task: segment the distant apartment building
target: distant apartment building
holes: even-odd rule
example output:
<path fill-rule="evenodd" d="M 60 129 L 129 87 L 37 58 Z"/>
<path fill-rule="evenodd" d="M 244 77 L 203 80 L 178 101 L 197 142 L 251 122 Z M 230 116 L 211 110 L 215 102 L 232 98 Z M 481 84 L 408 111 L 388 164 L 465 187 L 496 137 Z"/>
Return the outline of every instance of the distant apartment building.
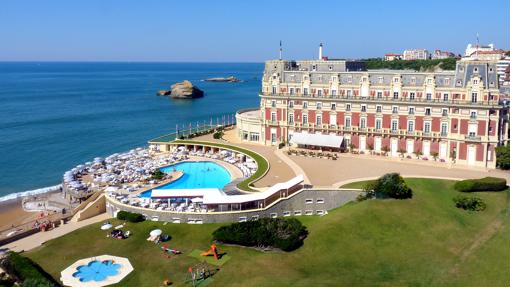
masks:
<path fill-rule="evenodd" d="M 510 57 L 507 56 L 497 61 L 497 73 L 499 77 L 499 81 L 500 85 L 509 86 L 510 86 Z"/>
<path fill-rule="evenodd" d="M 412 49 L 408 50 L 404 50 L 402 58 L 404 60 L 425 60 L 430 58 L 430 53 L 425 49 Z"/>
<path fill-rule="evenodd" d="M 464 56 L 467 57 L 469 57 L 476 52 L 488 52 L 496 50 L 494 44 L 485 45 L 473 44 L 468 44 L 466 48 Z"/>
<path fill-rule="evenodd" d="M 386 152 L 391 156 L 397 157 L 402 153 L 413 158 L 417 152 L 431 161 L 434 156 L 439 161 L 450 162 L 463 165 L 491 168 L 496 167 L 495 148 L 499 145 L 506 144 L 508 139 L 508 106 L 502 101 L 504 94 L 499 85 L 495 61 L 466 60 L 457 62 L 456 71 L 424 72 L 401 70 L 361 70 L 360 62 L 316 60 L 298 61 L 272 60 L 265 63 L 259 109 L 238 112 L 236 116 L 239 139 L 267 145 L 277 145 L 284 142 L 298 147 L 343 150 L 353 147 L 360 152 L 372 150 L 377 153 Z M 349 70 L 351 66 L 358 68 Z"/>
<path fill-rule="evenodd" d="M 442 59 L 451 58 L 455 57 L 455 54 L 451 52 L 447 51 L 444 51 L 436 49 L 432 55 L 432 59 Z"/>
<path fill-rule="evenodd" d="M 386 55 L 385 53 L 384 60 L 387 61 L 400 60 L 402 57 L 402 55 L 393 53 L 387 53 Z"/>

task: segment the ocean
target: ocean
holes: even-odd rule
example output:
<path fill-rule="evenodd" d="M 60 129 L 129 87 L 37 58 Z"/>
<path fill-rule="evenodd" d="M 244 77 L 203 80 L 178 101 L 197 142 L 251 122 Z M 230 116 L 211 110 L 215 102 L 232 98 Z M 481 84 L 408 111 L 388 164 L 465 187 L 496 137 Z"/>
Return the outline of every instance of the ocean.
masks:
<path fill-rule="evenodd" d="M 258 106 L 263 63 L 117 63 L 95 62 L 91 63 L 13 62 L 2 62 L 0 66 L 0 201 L 14 197 L 28 191 L 42 192 L 46 188 L 60 183 L 64 172 L 79 164 L 115 153 L 146 145 L 148 140 L 175 131 L 176 124 L 187 127 L 191 124 L 207 122 L 226 115 L 234 115 L 237 109 Z M 155 96 L 158 90 L 169 89 L 171 84 L 188 79 L 205 92 L 203 99 L 181 100 Z M 215 83 L 199 81 L 205 78 L 235 76 L 245 81 L 240 83 Z"/>

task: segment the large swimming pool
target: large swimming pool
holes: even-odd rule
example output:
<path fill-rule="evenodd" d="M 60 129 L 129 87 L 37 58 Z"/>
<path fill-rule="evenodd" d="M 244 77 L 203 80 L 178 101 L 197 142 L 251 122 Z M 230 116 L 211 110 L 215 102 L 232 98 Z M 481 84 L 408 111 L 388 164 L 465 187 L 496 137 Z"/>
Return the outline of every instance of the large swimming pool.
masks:
<path fill-rule="evenodd" d="M 231 180 L 230 173 L 222 166 L 213 162 L 207 161 L 200 161 L 196 162 L 185 162 L 179 163 L 162 168 L 160 170 L 166 173 L 170 173 L 174 170 L 178 170 L 184 173 L 178 180 L 162 186 L 158 188 L 165 189 L 187 189 L 210 188 L 224 188 Z M 140 197 L 151 197 L 151 190 L 140 193 Z"/>

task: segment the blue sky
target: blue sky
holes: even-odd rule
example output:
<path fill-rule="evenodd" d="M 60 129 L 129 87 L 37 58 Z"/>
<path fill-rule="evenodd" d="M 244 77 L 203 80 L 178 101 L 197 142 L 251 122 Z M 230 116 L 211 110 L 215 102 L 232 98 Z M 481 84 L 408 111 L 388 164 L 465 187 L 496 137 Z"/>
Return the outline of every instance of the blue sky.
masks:
<path fill-rule="evenodd" d="M 94 0 L 80 1 L 58 0 L 5 0 L 0 3 L 0 61 L 166 61 L 257 62 L 278 57 L 279 40 L 283 40 L 284 58 L 303 59 L 316 57 L 318 43 L 322 42 L 326 45 L 324 54 L 331 57 L 356 58 L 381 56 L 386 52 L 400 52 L 406 48 L 446 49 L 461 54 L 468 42 L 475 42 L 478 31 L 481 43 L 494 43 L 499 48 L 510 49 L 510 33 L 508 29 L 508 12 L 510 8 L 510 0 L 476 1 L 378 1 L 374 0 L 356 1 L 264 1 L 178 1 Z"/>

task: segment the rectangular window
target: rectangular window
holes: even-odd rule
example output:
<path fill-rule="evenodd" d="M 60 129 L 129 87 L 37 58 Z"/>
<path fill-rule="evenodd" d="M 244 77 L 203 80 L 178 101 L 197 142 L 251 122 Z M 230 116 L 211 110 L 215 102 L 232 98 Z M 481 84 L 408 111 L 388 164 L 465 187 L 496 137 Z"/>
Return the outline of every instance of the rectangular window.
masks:
<path fill-rule="evenodd" d="M 277 93 L 277 87 L 276 86 L 272 86 L 272 93 L 273 95 Z"/>
<path fill-rule="evenodd" d="M 392 120 L 391 127 L 391 131 L 393 131 L 394 132 L 398 130 L 398 120 Z"/>
<path fill-rule="evenodd" d="M 321 102 L 317 102 L 316 105 L 316 109 L 322 109 L 322 103 Z"/>
<path fill-rule="evenodd" d="M 415 100 L 415 93 L 413 92 L 411 92 L 409 98 L 411 100 Z"/>
<path fill-rule="evenodd" d="M 303 93 L 304 95 L 308 95 L 308 88 L 303 88 Z"/>
<path fill-rule="evenodd" d="M 392 106 L 392 113 L 394 114 L 398 114 L 398 107 L 394 106 L 393 108 Z"/>
<path fill-rule="evenodd" d="M 347 97 L 350 97 L 348 98 L 352 97 L 352 91 L 351 90 L 347 90 Z"/>
<path fill-rule="evenodd" d="M 426 99 L 427 101 L 431 101 L 432 99 L 432 94 L 431 93 L 427 93 L 426 95 Z"/>
<path fill-rule="evenodd" d="M 331 106 L 331 110 L 336 110 L 336 103 L 332 103 Z"/>
<path fill-rule="evenodd" d="M 345 120 L 345 127 L 350 128 L 351 126 L 351 119 L 350 117 L 346 117 Z"/>
<path fill-rule="evenodd" d="M 477 112 L 475 111 L 471 111 L 470 116 L 471 119 L 476 119 L 477 117 Z"/>
<path fill-rule="evenodd" d="M 276 112 L 271 112 L 271 120 L 272 122 L 276 122 L 277 121 L 277 117 Z"/>
<path fill-rule="evenodd" d="M 247 221 L 247 217 L 239 217 L 239 222 L 246 222 Z"/>
<path fill-rule="evenodd" d="M 346 104 L 346 111 L 351 111 L 351 104 Z"/>
<path fill-rule="evenodd" d="M 259 133 L 250 133 L 250 141 L 258 142 L 260 137 Z"/>
<path fill-rule="evenodd" d="M 473 103 L 477 103 L 477 93 L 472 93 L 471 96 L 471 102 Z"/>
<path fill-rule="evenodd" d="M 303 124 L 308 124 L 308 115 L 304 114 L 302 118 Z"/>
<path fill-rule="evenodd" d="M 305 210 L 305 214 L 306 216 L 310 216 L 313 215 L 313 210 Z"/>
<path fill-rule="evenodd" d="M 366 105 L 361 105 L 361 112 L 366 112 Z"/>
<path fill-rule="evenodd" d="M 316 118 L 316 125 L 320 126 L 321 124 L 322 126 L 322 117 L 321 115 L 317 115 Z"/>
<path fill-rule="evenodd" d="M 305 199 L 305 204 L 313 204 L 313 200 L 314 199 L 309 198 Z"/>
<path fill-rule="evenodd" d="M 289 115 L 289 121 L 288 119 L 289 124 L 293 124 L 294 122 L 294 115 L 295 114 L 291 113 Z"/>
<path fill-rule="evenodd" d="M 447 102 L 449 98 L 449 94 L 445 93 L 444 95 L 443 93 L 443 101 L 446 102 Z"/>
<path fill-rule="evenodd" d="M 361 118 L 360 121 L 360 127 L 361 129 L 365 129 L 366 127 L 366 118 Z"/>
<path fill-rule="evenodd" d="M 336 96 L 337 94 L 337 90 L 332 90 L 332 96 Z"/>
<path fill-rule="evenodd" d="M 317 204 L 323 204 L 325 202 L 324 198 L 317 198 L 316 201 Z"/>
<path fill-rule="evenodd" d="M 283 214 L 284 217 L 288 217 L 291 216 L 291 212 L 289 211 L 284 211 Z"/>
<path fill-rule="evenodd" d="M 290 100 L 292 101 L 289 101 L 289 108 L 293 108 L 294 106 L 294 101 Z"/>
<path fill-rule="evenodd" d="M 276 101 L 272 100 L 274 101 L 271 101 L 271 107 L 275 108 L 276 106 Z"/>
<path fill-rule="evenodd" d="M 382 106 L 381 105 L 377 105 L 376 107 L 376 111 L 377 113 L 381 113 L 382 111 Z"/>
<path fill-rule="evenodd" d="M 446 123 L 442 123 L 441 126 L 441 136 L 446 136 L 448 132 L 448 124 Z"/>
<path fill-rule="evenodd" d="M 292 96 L 294 93 L 294 88 L 290 88 L 289 91 L 289 92 Z"/>
<path fill-rule="evenodd" d="M 426 116 L 430 116 L 431 114 L 431 108 L 425 108 L 425 114 Z"/>
<path fill-rule="evenodd" d="M 423 133 L 424 131 L 424 133 L 429 134 L 431 130 L 431 123 L 429 122 L 425 122 L 424 125 Z"/>
<path fill-rule="evenodd" d="M 259 215 L 253 215 L 251 218 L 252 221 L 257 221 L 259 219 Z"/>
<path fill-rule="evenodd" d="M 448 109 L 442 109 L 442 116 L 448 116 Z"/>
<path fill-rule="evenodd" d="M 394 92 L 393 95 L 393 99 L 398 99 L 399 97 L 399 93 L 398 92 Z"/>
<path fill-rule="evenodd" d="M 415 108 L 413 107 L 409 107 L 409 114 L 411 115 L 415 114 Z"/>
<path fill-rule="evenodd" d="M 380 91 L 378 91 L 377 94 L 377 98 L 380 99 L 382 98 L 383 93 Z"/>
<path fill-rule="evenodd" d="M 294 211 L 294 216 L 301 216 L 302 214 L 301 210 L 298 210 Z"/>
<path fill-rule="evenodd" d="M 317 92 L 318 97 L 322 97 L 322 90 L 320 89 L 318 89 Z"/>
<path fill-rule="evenodd" d="M 380 119 L 376 119 L 375 126 L 376 130 L 380 130 L 382 127 L 382 120 Z"/>
<path fill-rule="evenodd" d="M 307 109 L 308 107 L 308 102 L 304 101 L 303 104 L 303 109 Z"/>
<path fill-rule="evenodd" d="M 273 144 L 277 142 L 277 137 L 276 133 L 271 133 L 271 143 L 273 143 Z"/>
<path fill-rule="evenodd" d="M 414 121 L 409 121 L 408 124 L 408 132 L 414 132 Z"/>
<path fill-rule="evenodd" d="M 270 218 L 277 218 L 277 213 L 270 213 Z"/>
<path fill-rule="evenodd" d="M 316 213 L 318 215 L 322 215 L 320 216 L 324 215 L 324 210 L 317 210 Z"/>

